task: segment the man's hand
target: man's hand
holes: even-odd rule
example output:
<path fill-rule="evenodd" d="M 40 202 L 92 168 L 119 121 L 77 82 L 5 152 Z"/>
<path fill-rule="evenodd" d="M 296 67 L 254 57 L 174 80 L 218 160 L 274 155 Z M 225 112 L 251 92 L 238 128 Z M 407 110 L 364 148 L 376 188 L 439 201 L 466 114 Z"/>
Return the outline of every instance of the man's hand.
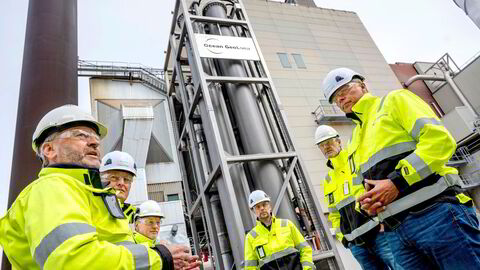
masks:
<path fill-rule="evenodd" d="M 190 252 L 189 247 L 182 245 L 167 245 L 167 247 L 171 253 L 173 258 L 175 270 L 180 269 L 180 270 L 199 269 L 200 263 L 198 260 L 198 256 L 196 255 L 192 255 L 188 252 Z"/>
<path fill-rule="evenodd" d="M 375 215 L 385 210 L 385 207 L 397 197 L 399 193 L 398 189 L 396 187 L 390 179 L 379 180 L 375 180 L 365 179 L 365 184 L 367 192 L 362 195 L 356 200 L 361 203 L 361 208 L 365 211 L 370 215 Z"/>

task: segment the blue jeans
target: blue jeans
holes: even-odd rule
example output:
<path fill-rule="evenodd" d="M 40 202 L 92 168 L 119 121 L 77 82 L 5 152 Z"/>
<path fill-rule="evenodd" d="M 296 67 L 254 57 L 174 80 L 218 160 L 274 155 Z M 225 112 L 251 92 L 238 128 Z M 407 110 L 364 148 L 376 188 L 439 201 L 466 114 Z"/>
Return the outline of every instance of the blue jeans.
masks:
<path fill-rule="evenodd" d="M 480 269 L 480 235 L 479 224 L 474 209 L 460 204 L 456 204 L 441 202 L 433 205 L 421 211 L 410 213 L 404 220 L 400 226 L 387 236 L 388 240 L 396 261 L 399 264 L 405 269 L 413 270 L 416 269 L 452 269 L 456 270 L 475 269 Z"/>
<path fill-rule="evenodd" d="M 353 243 L 349 243 L 349 248 L 355 258 L 359 263 L 364 270 L 386 270 L 390 269 L 392 270 L 401 269 L 398 264 L 395 263 L 394 258 L 386 237 L 386 236 L 392 232 L 379 232 L 376 237 L 374 244 L 374 246 L 362 245 L 354 245 Z"/>

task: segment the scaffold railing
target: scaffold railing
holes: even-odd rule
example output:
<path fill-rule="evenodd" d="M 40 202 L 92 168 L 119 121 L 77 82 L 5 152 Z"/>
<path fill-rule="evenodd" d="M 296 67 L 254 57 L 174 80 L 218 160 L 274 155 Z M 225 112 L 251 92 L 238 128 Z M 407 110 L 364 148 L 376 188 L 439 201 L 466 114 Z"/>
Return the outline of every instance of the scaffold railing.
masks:
<path fill-rule="evenodd" d="M 319 104 L 316 109 L 312 112 L 312 115 L 314 115 L 314 120 L 318 125 L 328 122 L 350 122 L 350 120 L 346 117 L 344 112 L 336 105 L 335 104 L 331 104 L 326 100 L 319 100 Z"/>
<path fill-rule="evenodd" d="M 453 77 L 461 71 L 459 67 L 455 62 L 450 56 L 448 53 L 446 53 L 441 57 L 427 69 L 425 70 L 424 74 L 430 74 L 434 75 L 443 74 L 443 71 L 446 71 Z M 431 92 L 434 92 L 439 89 L 441 89 L 439 88 L 447 82 L 443 81 L 432 81 L 428 83 L 432 86 Z"/>
<path fill-rule="evenodd" d="M 478 169 L 468 174 L 464 174 L 460 175 L 460 177 L 462 181 L 462 188 L 467 189 L 471 189 L 480 186 L 480 169 Z"/>
<path fill-rule="evenodd" d="M 106 78 L 104 77 L 134 80 L 139 80 L 165 93 L 166 93 L 166 86 L 163 78 L 164 74 L 163 69 L 153 68 L 137 63 L 107 61 L 100 61 L 82 60 L 78 59 L 78 76 L 97 77 Z"/>

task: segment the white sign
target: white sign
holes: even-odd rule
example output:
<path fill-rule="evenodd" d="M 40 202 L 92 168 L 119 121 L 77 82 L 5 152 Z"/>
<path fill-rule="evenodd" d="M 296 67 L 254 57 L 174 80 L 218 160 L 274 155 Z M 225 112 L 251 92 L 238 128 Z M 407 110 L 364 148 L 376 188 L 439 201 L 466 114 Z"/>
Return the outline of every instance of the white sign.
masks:
<path fill-rule="evenodd" d="M 238 37 L 224 36 L 201 34 L 195 34 L 195 37 L 198 48 L 199 49 L 200 57 L 213 58 L 228 59 L 251 60 L 260 60 L 254 44 L 253 40 L 250 38 Z"/>

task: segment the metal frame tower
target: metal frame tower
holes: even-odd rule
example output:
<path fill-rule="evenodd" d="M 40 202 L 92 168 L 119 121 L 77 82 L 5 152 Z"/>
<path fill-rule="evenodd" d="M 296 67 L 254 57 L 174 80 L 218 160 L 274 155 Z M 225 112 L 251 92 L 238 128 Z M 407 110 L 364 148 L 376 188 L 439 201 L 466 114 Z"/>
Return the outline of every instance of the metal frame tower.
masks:
<path fill-rule="evenodd" d="M 187 207 L 196 251 L 200 250 L 197 228 L 205 228 L 209 243 L 208 248 L 215 258 L 215 262 L 220 269 L 240 268 L 243 258 L 243 246 L 245 235 L 255 224 L 255 219 L 248 207 L 247 199 L 250 191 L 261 188 L 272 197 L 273 215 L 291 220 L 301 229 L 314 250 L 314 261 L 318 269 L 344 269 L 332 238 L 328 229 L 326 220 L 302 160 L 297 153 L 289 132 L 285 114 L 241 0 L 207 0 L 197 1 L 177 0 L 174 10 L 164 70 L 180 164 Z M 258 55 L 257 61 L 228 57 L 213 58 L 202 55 L 198 43 L 198 35 L 208 35 L 218 37 L 250 38 Z"/>

